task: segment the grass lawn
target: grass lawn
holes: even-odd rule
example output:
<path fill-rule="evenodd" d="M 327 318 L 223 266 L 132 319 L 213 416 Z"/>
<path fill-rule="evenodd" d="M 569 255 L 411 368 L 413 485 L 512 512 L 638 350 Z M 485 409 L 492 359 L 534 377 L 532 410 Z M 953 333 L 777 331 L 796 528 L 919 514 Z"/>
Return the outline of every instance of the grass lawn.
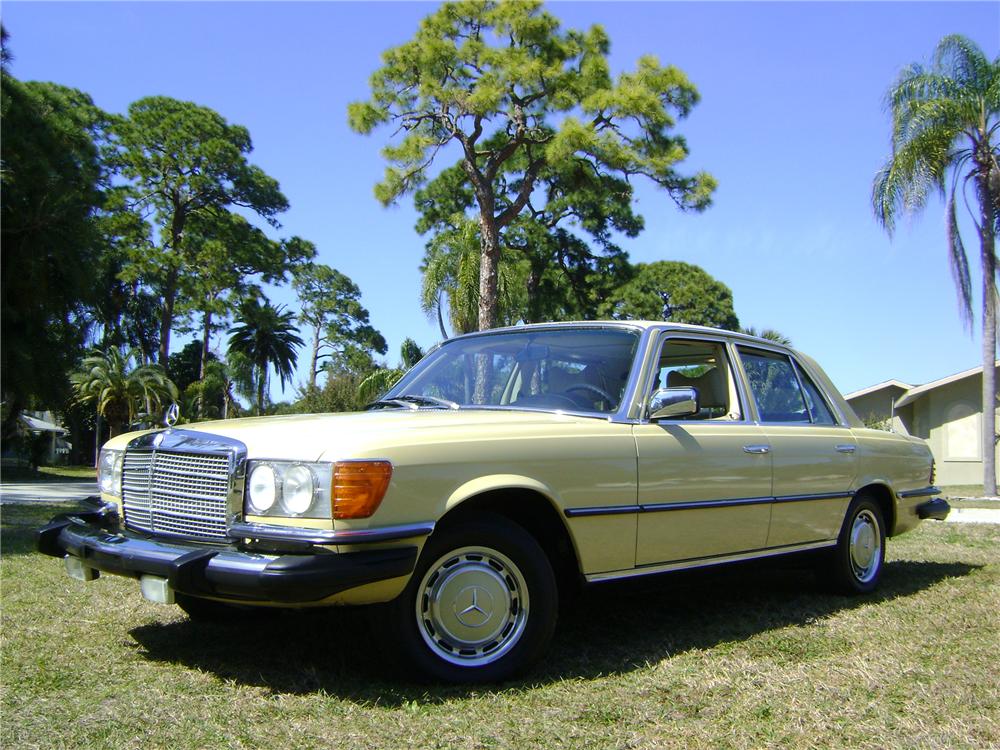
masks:
<path fill-rule="evenodd" d="M 549 657 L 525 681 L 478 690 L 408 683 L 375 658 L 379 651 L 360 612 L 302 613 L 231 625 L 193 625 L 176 609 L 142 601 L 136 582 L 108 575 L 87 585 L 66 578 L 61 562 L 32 553 L 32 530 L 53 512 L 52 507 L 3 507 L 1 747 L 98 748 L 302 747 L 307 748 L 913 748 L 986 748 L 1000 745 L 1000 526 L 931 523 L 888 543 L 890 561 L 878 594 L 851 599 L 821 593 L 807 570 L 760 566 L 591 589 L 562 617 Z"/>
<path fill-rule="evenodd" d="M 958 485 L 941 487 L 942 494 L 954 508 L 1000 509 L 1000 501 L 981 499 L 983 494 L 983 485 Z M 971 499 L 956 499 L 958 498 L 973 498 Z"/>

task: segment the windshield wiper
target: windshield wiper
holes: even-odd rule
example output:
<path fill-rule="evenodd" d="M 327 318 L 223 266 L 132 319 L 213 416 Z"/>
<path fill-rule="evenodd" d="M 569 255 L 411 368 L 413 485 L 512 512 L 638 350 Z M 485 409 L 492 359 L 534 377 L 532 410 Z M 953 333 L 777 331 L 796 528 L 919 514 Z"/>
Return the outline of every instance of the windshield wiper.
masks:
<path fill-rule="evenodd" d="M 363 408 L 366 410 L 371 410 L 380 407 L 389 406 L 414 410 L 419 408 L 417 404 L 394 398 L 395 399 L 381 399 L 368 404 Z"/>
<path fill-rule="evenodd" d="M 417 409 L 421 405 L 430 406 L 455 410 L 459 409 L 460 405 L 456 402 L 441 398 L 431 396 L 412 394 L 404 394 L 389 399 L 379 400 L 367 405 L 366 409 L 382 406 L 394 406 L 411 409 Z"/>

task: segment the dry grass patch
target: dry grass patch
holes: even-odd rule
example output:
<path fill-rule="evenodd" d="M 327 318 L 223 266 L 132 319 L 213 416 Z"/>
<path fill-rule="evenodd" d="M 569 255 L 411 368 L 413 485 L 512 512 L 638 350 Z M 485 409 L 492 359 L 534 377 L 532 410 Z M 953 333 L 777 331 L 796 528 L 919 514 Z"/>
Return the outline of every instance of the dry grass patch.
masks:
<path fill-rule="evenodd" d="M 891 560 L 877 595 L 850 600 L 819 592 L 806 569 L 758 566 L 591 589 L 563 614 L 549 658 L 525 681 L 477 690 L 407 683 L 378 658 L 362 612 L 299 613 L 227 626 L 193 625 L 178 610 L 145 603 L 134 582 L 109 576 L 87 585 L 67 579 L 59 562 L 31 552 L 31 531 L 54 510 L 27 506 L 3 506 L 2 588 L 2 719 L 0 743 L 3 747 L 107 747 L 525 748 L 1000 747 L 997 655 L 1000 647 L 1000 527 L 930 523 L 888 544 Z"/>

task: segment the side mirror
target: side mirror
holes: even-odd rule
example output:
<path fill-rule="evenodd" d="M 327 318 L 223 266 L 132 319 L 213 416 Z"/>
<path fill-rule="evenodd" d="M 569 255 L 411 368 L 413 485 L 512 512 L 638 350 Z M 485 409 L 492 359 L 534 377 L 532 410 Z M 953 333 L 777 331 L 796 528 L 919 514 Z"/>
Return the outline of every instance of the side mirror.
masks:
<path fill-rule="evenodd" d="M 698 389 L 691 387 L 676 387 L 655 390 L 650 398 L 648 406 L 649 418 L 653 420 L 682 417 L 697 414 L 700 409 Z"/>

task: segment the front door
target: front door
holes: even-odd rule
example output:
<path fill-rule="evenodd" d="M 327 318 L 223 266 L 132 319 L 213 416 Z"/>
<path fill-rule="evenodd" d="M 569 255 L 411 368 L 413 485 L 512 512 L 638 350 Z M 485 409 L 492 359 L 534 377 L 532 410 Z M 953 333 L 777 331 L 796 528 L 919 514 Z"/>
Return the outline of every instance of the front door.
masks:
<path fill-rule="evenodd" d="M 655 381 L 651 389 L 687 386 L 698 389 L 700 410 L 687 418 L 648 422 L 633 426 L 638 451 L 638 526 L 636 566 L 651 565 L 727 555 L 761 549 L 766 545 L 771 505 L 771 459 L 769 442 L 761 427 L 749 421 L 737 387 L 727 345 L 723 339 L 692 337 L 679 338 L 676 333 L 662 342 Z"/>

